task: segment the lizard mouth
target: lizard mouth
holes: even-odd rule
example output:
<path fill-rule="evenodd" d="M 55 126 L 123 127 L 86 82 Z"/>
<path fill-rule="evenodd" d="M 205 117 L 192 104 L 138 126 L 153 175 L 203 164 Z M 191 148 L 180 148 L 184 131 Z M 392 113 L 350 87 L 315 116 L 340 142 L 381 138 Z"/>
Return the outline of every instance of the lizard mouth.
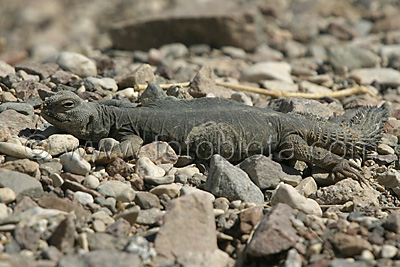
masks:
<path fill-rule="evenodd" d="M 69 122 L 71 120 L 69 119 L 63 119 L 58 116 L 55 114 L 47 110 L 42 110 L 41 113 L 42 117 L 49 121 L 51 123 L 53 123 L 55 121 L 61 123 Z"/>

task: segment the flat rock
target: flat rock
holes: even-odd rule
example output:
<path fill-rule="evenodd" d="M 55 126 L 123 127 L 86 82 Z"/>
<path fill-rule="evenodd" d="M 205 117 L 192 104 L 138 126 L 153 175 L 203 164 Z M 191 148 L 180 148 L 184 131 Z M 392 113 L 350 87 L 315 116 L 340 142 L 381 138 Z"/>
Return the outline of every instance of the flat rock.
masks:
<path fill-rule="evenodd" d="M 340 69 L 346 66 L 348 70 L 351 70 L 359 68 L 367 68 L 374 67 L 378 66 L 380 62 L 380 58 L 374 53 L 369 50 L 362 48 L 354 46 L 335 46 L 330 48 L 329 53 L 329 60 L 332 65 L 335 69 Z"/>
<path fill-rule="evenodd" d="M 91 167 L 90 163 L 85 160 L 77 151 L 72 151 L 74 152 L 67 152 L 60 156 L 60 160 L 62 164 L 65 171 L 75 174 L 85 175 L 89 173 Z"/>
<path fill-rule="evenodd" d="M 0 168 L 23 173 L 28 174 L 34 177 L 39 174 L 39 164 L 36 162 L 32 161 L 28 159 L 21 159 L 17 160 L 9 161 L 5 163 L 0 165 Z"/>
<path fill-rule="evenodd" d="M 171 184 L 159 185 L 155 187 L 150 190 L 150 193 L 154 194 L 158 196 L 165 194 L 171 198 L 172 199 L 180 196 L 180 188 L 181 188 L 178 184 L 174 183 Z"/>
<path fill-rule="evenodd" d="M 69 71 L 81 77 L 96 76 L 97 74 L 97 69 L 95 61 L 79 53 L 65 51 L 60 53 L 54 58 L 54 62 L 60 66 L 63 70 Z"/>
<path fill-rule="evenodd" d="M 318 216 L 322 216 L 322 211 L 318 204 L 315 200 L 306 198 L 302 195 L 293 187 L 289 185 L 281 183 L 278 187 L 276 191 L 271 200 L 272 207 L 280 203 L 284 203 L 295 209 L 302 211 L 307 214 L 317 215 Z"/>
<path fill-rule="evenodd" d="M 165 175 L 165 170 L 155 165 L 149 158 L 145 157 L 142 157 L 137 160 L 135 168 L 135 172 L 142 178 L 146 176 L 155 177 L 161 177 Z"/>
<path fill-rule="evenodd" d="M 246 249 L 247 254 L 257 257 L 261 257 L 275 254 L 287 250 L 295 245 L 299 238 L 295 229 L 292 224 L 292 220 L 294 219 L 294 210 L 286 204 L 280 203 L 273 207 L 271 211 L 265 215 L 256 229 L 252 238 Z M 279 242 L 275 241 L 279 240 Z"/>
<path fill-rule="evenodd" d="M 176 262 L 180 266 L 185 267 L 196 266 L 200 266 L 204 267 L 209 266 L 221 267 L 226 266 L 234 266 L 235 262 L 227 253 L 218 249 L 213 251 L 197 252 L 192 252 L 186 253 L 177 257 Z"/>
<path fill-rule="evenodd" d="M 146 50 L 166 44 L 171 43 L 182 43 L 186 45 L 201 44 L 203 43 L 210 44 L 215 47 L 230 46 L 242 48 L 245 50 L 252 50 L 257 46 L 261 38 L 258 29 L 261 25 L 258 25 L 258 10 L 253 6 L 243 6 L 239 7 L 232 2 L 228 1 L 217 1 L 212 3 L 200 4 L 183 5 L 174 10 L 170 11 L 165 10 L 162 15 L 155 17 L 148 17 L 144 20 L 130 21 L 117 24 L 110 30 L 110 35 L 114 45 L 117 49 L 134 50 Z M 159 38 L 147 38 L 145 41 L 140 38 L 150 31 Z"/>
<path fill-rule="evenodd" d="M 350 77 L 357 81 L 358 83 L 366 85 L 371 83 L 376 82 L 384 86 L 390 86 L 397 87 L 400 83 L 400 71 L 390 68 L 358 68 L 350 71 Z"/>
<path fill-rule="evenodd" d="M 149 209 L 154 207 L 155 208 L 161 208 L 160 201 L 156 195 L 148 192 L 144 192 L 138 191 L 140 192 L 136 192 L 135 199 L 135 203 L 140 206 L 141 209 Z"/>
<path fill-rule="evenodd" d="M 292 177 L 288 176 L 297 176 L 301 177 L 300 173 L 293 169 L 293 173 L 289 174 L 283 171 L 282 166 L 278 163 L 267 157 L 263 155 L 253 155 L 242 162 L 239 167 L 246 172 L 252 181 L 261 189 L 275 189 L 279 182 L 288 179 L 292 180 Z"/>
<path fill-rule="evenodd" d="M 106 181 L 101 183 L 97 188 L 97 191 L 101 193 L 104 197 L 114 197 L 118 200 L 116 201 L 128 202 L 132 201 L 135 197 L 135 191 L 131 188 L 130 184 L 124 183 L 119 181 L 111 180 L 110 181 Z"/>
<path fill-rule="evenodd" d="M 178 157 L 175 152 L 172 148 L 167 142 L 157 141 L 146 145 L 142 146 L 137 154 L 137 158 L 145 157 L 149 158 L 151 161 L 157 165 L 162 164 L 173 164 L 173 165 L 178 161 Z"/>
<path fill-rule="evenodd" d="M 32 117 L 24 115 L 14 110 L 6 110 L 1 113 L 0 120 L 0 124 L 7 126 L 10 130 L 12 134 L 17 135 L 23 130 L 28 128 L 29 129 L 34 129 L 35 127 L 34 121 L 33 121 Z"/>
<path fill-rule="evenodd" d="M 6 110 L 14 110 L 24 115 L 33 115 L 34 113 L 34 109 L 32 105 L 25 103 L 20 103 L 8 102 L 6 103 L 0 104 L 0 113 L 1 113 Z"/>
<path fill-rule="evenodd" d="M 234 166 L 225 159 L 219 155 L 214 155 L 211 160 L 209 174 L 205 184 L 205 189 L 217 196 L 222 196 L 227 198 L 230 200 L 241 200 L 247 202 L 252 202 L 258 204 L 264 203 L 264 197 L 260 189 L 253 183 L 245 172 L 239 168 Z"/>
<path fill-rule="evenodd" d="M 46 151 L 48 151 L 50 155 L 54 156 L 67 152 L 72 151 L 77 148 L 78 148 L 79 144 L 79 139 L 72 135 L 68 134 L 53 134 L 46 140 L 42 141 L 42 143 Z"/>
<path fill-rule="evenodd" d="M 155 240 L 155 248 L 158 254 L 166 257 L 171 258 L 190 252 L 198 252 L 213 251 L 217 249 L 216 229 L 212 204 L 209 200 L 196 194 L 191 194 L 179 198 L 172 201 L 170 208 L 165 215 L 163 224 L 160 228 Z M 175 237 L 179 232 L 179 238 Z M 196 243 L 192 241 L 196 239 Z"/>
<path fill-rule="evenodd" d="M 82 217 L 89 216 L 89 212 L 84 209 L 81 205 L 77 205 L 73 203 L 57 197 L 43 196 L 38 200 L 38 204 L 42 207 L 46 209 L 54 209 L 62 211 L 68 213 L 72 212 L 78 217 Z"/>
<path fill-rule="evenodd" d="M 14 191 L 17 199 L 19 199 L 25 196 L 36 197 L 40 197 L 43 193 L 43 189 L 41 183 L 37 179 L 33 178 L 29 175 L 18 172 L 0 169 L 0 187 L 5 187 L 9 188 Z"/>
<path fill-rule="evenodd" d="M 17 65 L 15 68 L 16 71 L 22 70 L 29 74 L 34 75 L 39 75 L 41 79 L 45 79 L 56 72 L 58 68 L 58 65 L 52 63 L 44 64 L 36 62 L 25 62 Z"/>
<path fill-rule="evenodd" d="M 140 258 L 137 254 L 118 251 L 112 250 L 97 250 L 95 251 L 91 251 L 80 256 L 76 255 L 70 256 L 63 256 L 58 263 L 58 267 L 83 266 L 125 266 L 138 267 L 142 266 L 142 262 Z"/>
<path fill-rule="evenodd" d="M 289 83 L 293 83 L 291 76 L 291 65 L 285 62 L 269 62 L 260 62 L 255 64 L 244 70 L 239 80 L 251 82 L 259 82 L 263 80 L 277 80 L 283 82 Z"/>
<path fill-rule="evenodd" d="M 94 89 L 98 89 L 107 90 L 112 92 L 116 92 L 118 89 L 118 87 L 116 82 L 114 79 L 106 77 L 103 78 L 89 77 L 87 79 L 86 77 L 86 82 L 90 84 L 88 85 L 94 88 Z"/>
<path fill-rule="evenodd" d="M 338 249 L 340 253 L 347 257 L 349 257 L 361 254 L 362 250 L 372 250 L 372 248 L 371 244 L 360 236 L 354 236 L 347 234 L 339 232 L 333 236 L 332 241 L 333 245 Z"/>

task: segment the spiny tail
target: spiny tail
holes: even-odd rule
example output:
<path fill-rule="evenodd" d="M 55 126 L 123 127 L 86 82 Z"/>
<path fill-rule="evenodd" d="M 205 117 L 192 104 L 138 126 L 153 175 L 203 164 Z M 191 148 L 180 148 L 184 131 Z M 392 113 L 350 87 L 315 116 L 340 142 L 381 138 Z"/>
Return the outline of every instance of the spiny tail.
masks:
<path fill-rule="evenodd" d="M 376 107 L 366 106 L 357 110 L 355 114 L 350 120 L 344 117 L 337 117 L 332 120 L 331 119 L 326 122 L 321 122 L 316 135 L 318 140 L 324 147 L 329 148 L 335 153 L 342 153 L 346 154 L 353 149 L 355 153 L 360 153 L 364 151 L 374 151 L 381 140 L 383 133 L 383 127 L 387 120 L 388 115 L 387 110 L 381 107 Z"/>

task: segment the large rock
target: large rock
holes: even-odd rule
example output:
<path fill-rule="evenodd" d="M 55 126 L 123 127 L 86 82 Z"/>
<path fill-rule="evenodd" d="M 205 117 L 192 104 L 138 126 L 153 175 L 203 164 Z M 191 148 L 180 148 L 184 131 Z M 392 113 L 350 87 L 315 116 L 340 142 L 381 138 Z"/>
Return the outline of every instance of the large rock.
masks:
<path fill-rule="evenodd" d="M 257 9 L 253 6 L 243 6 L 239 7 L 231 1 L 212 1 L 202 5 L 186 5 L 171 11 L 165 11 L 162 15 L 142 20 L 124 22 L 116 25 L 110 30 L 110 35 L 115 48 L 129 50 L 147 50 L 151 48 L 163 46 L 163 44 L 180 42 L 186 45 L 205 43 L 214 47 L 231 46 L 239 47 L 248 50 L 254 50 L 261 40 L 260 31 L 260 25 L 258 22 L 259 14 Z M 142 38 L 150 33 L 157 38 Z"/>
<path fill-rule="evenodd" d="M 68 52 L 64 51 L 64 52 L 59 53 L 56 57 L 49 60 L 50 61 L 54 60 L 54 62 L 60 66 L 63 70 L 69 71 L 77 75 L 82 77 L 95 76 L 97 75 L 97 69 L 95 61 L 81 54 L 76 53 L 72 52 Z"/>
<path fill-rule="evenodd" d="M 213 251 L 217 249 L 216 229 L 212 204 L 209 199 L 197 194 L 189 194 L 172 201 L 170 210 L 166 214 L 164 218 L 164 223 L 161 227 L 155 239 L 155 248 L 158 254 L 170 258 L 192 252 L 202 252 Z"/>
<path fill-rule="evenodd" d="M 0 124 L 1 124 L 8 127 L 11 131 L 11 133 L 15 135 L 19 135 L 20 131 L 25 129 L 27 128 L 32 129 L 36 128 L 35 127 L 34 121 L 31 116 L 27 116 L 20 113 L 14 110 L 6 110 L 1 113 L 0 120 Z"/>
<path fill-rule="evenodd" d="M 0 169 L 0 187 L 6 187 L 12 189 L 15 193 L 18 200 L 24 195 L 32 197 L 40 197 L 43 193 L 43 189 L 41 183 L 37 180 L 28 175 L 19 172 L 11 171 Z"/>
<path fill-rule="evenodd" d="M 359 47 L 351 46 L 333 46 L 329 51 L 329 60 L 332 65 L 335 69 L 340 69 L 346 66 L 348 70 L 359 68 L 363 68 L 374 67 L 378 66 L 380 62 L 380 58 L 374 53 L 368 50 Z"/>
<path fill-rule="evenodd" d="M 245 172 L 239 168 L 234 166 L 218 154 L 213 156 L 211 160 L 209 174 L 205 184 L 205 189 L 217 196 L 222 196 L 227 198 L 232 201 L 235 200 L 240 200 L 260 204 L 264 202 L 264 196 L 260 189 L 253 183 Z"/>
<path fill-rule="evenodd" d="M 270 212 L 266 214 L 258 226 L 249 244 L 247 245 L 246 250 L 247 254 L 257 257 L 272 255 L 286 250 L 294 246 L 299 238 L 295 229 L 292 224 L 292 220 L 294 219 L 294 210 L 287 205 L 281 203 L 273 207 Z"/>

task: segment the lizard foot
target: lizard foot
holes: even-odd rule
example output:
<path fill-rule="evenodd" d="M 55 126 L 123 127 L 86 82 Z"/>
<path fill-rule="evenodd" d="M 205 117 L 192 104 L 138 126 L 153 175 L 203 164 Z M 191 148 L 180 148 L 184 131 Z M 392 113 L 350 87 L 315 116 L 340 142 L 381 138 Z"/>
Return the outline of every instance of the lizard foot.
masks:
<path fill-rule="evenodd" d="M 351 161 L 344 159 L 338 163 L 332 170 L 334 174 L 335 175 L 339 177 L 349 177 L 354 179 L 358 181 L 363 188 L 363 184 L 368 185 L 367 181 L 361 173 L 363 170 L 355 163 Z"/>

